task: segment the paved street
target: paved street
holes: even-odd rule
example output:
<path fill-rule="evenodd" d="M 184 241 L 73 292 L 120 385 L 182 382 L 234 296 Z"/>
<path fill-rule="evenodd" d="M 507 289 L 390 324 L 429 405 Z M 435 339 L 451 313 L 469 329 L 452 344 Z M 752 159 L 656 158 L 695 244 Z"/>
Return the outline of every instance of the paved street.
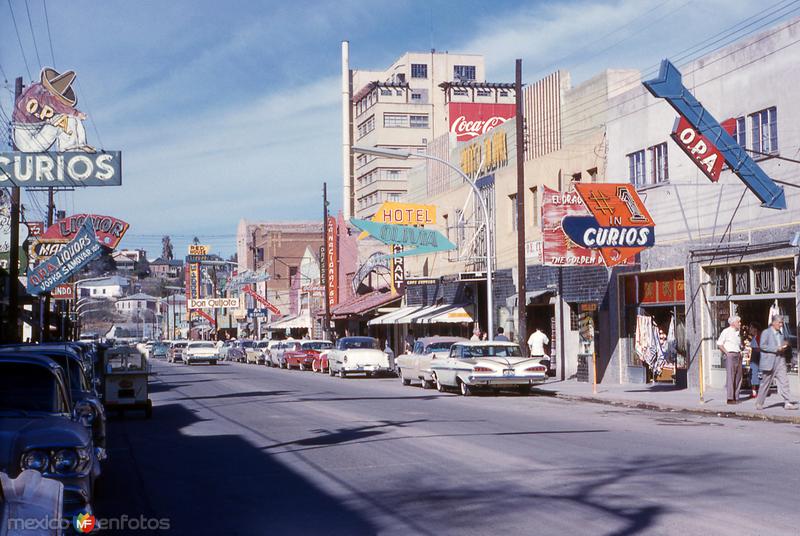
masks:
<path fill-rule="evenodd" d="M 170 519 L 171 534 L 719 534 L 797 534 L 800 436 L 798 426 L 607 407 L 537 396 L 464 397 L 400 385 L 398 379 L 333 378 L 323 375 L 238 364 L 196 367 L 156 363 L 151 396 L 156 404 L 152 422 L 131 415 L 111 423 L 110 457 L 97 508 L 98 517 L 129 515 Z"/>

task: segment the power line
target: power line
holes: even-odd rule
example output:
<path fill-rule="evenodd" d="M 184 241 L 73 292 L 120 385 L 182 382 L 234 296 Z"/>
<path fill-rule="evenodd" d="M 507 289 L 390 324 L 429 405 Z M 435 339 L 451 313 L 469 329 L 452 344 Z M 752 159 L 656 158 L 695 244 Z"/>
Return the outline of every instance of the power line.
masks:
<path fill-rule="evenodd" d="M 42 0 L 43 10 L 44 8 L 45 19 L 48 38 L 52 62 L 55 69 L 56 65 L 56 61 L 54 55 L 54 50 L 52 36 L 50 28 L 49 19 L 46 2 L 46 0 Z"/>
<path fill-rule="evenodd" d="M 38 49 L 38 45 L 36 39 L 35 34 L 32 23 L 32 19 L 30 13 L 29 5 L 29 1 L 25 0 L 25 4 L 29 25 L 30 30 L 32 37 L 37 60 L 39 64 L 40 69 L 42 68 L 42 64 Z"/>
<path fill-rule="evenodd" d="M 29 79 L 33 79 L 24 50 L 21 39 L 18 27 L 12 6 L 10 0 L 7 0 L 8 5 L 18 41 L 20 49 Z"/>

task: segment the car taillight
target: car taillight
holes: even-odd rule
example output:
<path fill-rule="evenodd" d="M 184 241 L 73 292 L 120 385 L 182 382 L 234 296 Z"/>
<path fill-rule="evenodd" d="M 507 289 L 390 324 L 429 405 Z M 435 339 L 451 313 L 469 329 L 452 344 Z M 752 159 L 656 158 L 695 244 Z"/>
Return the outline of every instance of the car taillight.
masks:
<path fill-rule="evenodd" d="M 493 372 L 493 370 L 491 368 L 482 366 L 477 366 L 473 368 L 474 373 L 475 372 Z"/>
<path fill-rule="evenodd" d="M 534 366 L 525 369 L 525 372 L 535 373 L 546 372 L 546 368 L 543 366 Z"/>

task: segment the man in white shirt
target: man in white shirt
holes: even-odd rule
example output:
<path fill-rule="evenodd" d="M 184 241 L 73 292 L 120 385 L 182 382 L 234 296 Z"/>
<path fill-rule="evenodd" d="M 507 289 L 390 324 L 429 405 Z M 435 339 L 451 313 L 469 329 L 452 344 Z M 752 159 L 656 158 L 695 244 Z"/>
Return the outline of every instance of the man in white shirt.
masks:
<path fill-rule="evenodd" d="M 727 404 L 737 404 L 742 381 L 742 364 L 741 353 L 742 343 L 740 335 L 741 324 L 741 320 L 739 316 L 731 316 L 728 320 L 729 326 L 722 331 L 717 341 L 717 345 L 725 358 L 726 368 L 726 382 Z"/>
<path fill-rule="evenodd" d="M 549 344 L 549 339 L 538 327 L 530 336 L 528 340 L 528 345 L 530 349 L 530 353 L 531 357 L 542 357 L 546 355 L 544 346 Z"/>

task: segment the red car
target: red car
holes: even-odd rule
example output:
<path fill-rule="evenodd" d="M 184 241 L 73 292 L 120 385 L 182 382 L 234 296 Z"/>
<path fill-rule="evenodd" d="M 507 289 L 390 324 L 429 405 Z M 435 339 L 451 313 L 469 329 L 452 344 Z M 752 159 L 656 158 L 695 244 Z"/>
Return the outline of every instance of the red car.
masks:
<path fill-rule="evenodd" d="M 311 370 L 315 359 L 319 357 L 320 351 L 332 348 L 333 344 L 329 341 L 323 340 L 311 340 L 307 341 L 303 341 L 286 349 L 283 355 L 283 361 L 287 369 L 297 368 L 300 370 Z"/>
<path fill-rule="evenodd" d="M 325 373 L 328 369 L 328 357 L 329 349 L 321 351 L 314 359 L 312 365 L 312 370 L 315 372 Z"/>

